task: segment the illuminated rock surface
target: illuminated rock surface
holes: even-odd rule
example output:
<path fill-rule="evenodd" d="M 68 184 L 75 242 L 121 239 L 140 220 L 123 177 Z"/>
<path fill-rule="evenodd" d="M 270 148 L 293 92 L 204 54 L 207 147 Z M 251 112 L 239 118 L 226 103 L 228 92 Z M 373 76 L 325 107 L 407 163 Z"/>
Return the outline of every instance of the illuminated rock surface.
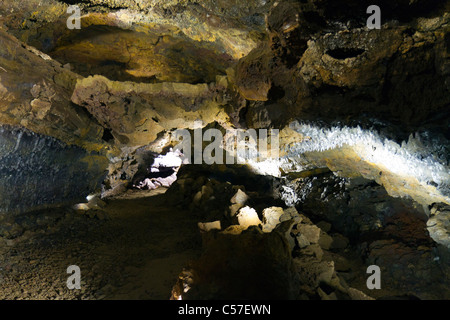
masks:
<path fill-rule="evenodd" d="M 449 132 L 450 80 L 450 2 L 433 0 L 381 0 L 382 28 L 370 31 L 366 26 L 368 1 L 352 0 L 263 1 L 181 0 L 92 0 L 80 1 L 28 0 L 0 2 L 0 286 L 0 298 L 153 298 L 162 299 L 269 298 L 296 299 L 449 298 L 450 199 Z M 263 142 L 277 150 L 279 157 L 263 150 L 246 164 L 187 165 L 177 147 L 179 129 L 192 133 L 201 128 L 222 130 L 227 155 L 236 155 L 228 139 L 242 129 L 279 129 L 279 140 L 271 133 Z M 44 261 L 75 263 L 66 256 L 71 256 L 91 272 L 86 278 L 90 288 L 76 294 L 63 291 L 60 276 L 45 267 Z M 369 291 L 365 285 L 367 265 L 379 265 L 383 275 L 383 290 Z M 78 4 L 81 11 L 81 30 L 67 29 L 68 4 Z M 30 273 L 38 274 L 35 284 L 25 283 Z M 57 284 L 49 291 L 42 290 L 47 280 Z M 201 151 L 209 144 L 203 140 Z M 131 283 L 124 274 L 132 275 Z"/>

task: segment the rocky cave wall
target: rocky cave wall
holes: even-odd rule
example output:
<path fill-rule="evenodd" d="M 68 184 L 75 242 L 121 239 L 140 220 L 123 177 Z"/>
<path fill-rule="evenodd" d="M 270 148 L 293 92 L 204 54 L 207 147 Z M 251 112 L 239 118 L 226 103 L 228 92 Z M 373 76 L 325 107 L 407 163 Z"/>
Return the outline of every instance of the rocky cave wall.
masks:
<path fill-rule="evenodd" d="M 40 135 L 25 129 L 19 129 L 8 126 L 1 126 L 0 131 L 1 148 L 0 181 L 1 194 L 0 203 L 0 215 L 20 213 L 38 209 L 48 205 L 58 205 L 71 204 L 77 201 L 82 203 L 93 190 L 99 189 L 106 175 L 105 167 L 107 163 L 98 155 L 89 153 L 77 146 L 68 146 L 53 138 Z"/>
<path fill-rule="evenodd" d="M 64 69 L 57 63 L 35 49 L 22 44 L 2 30 L 1 33 L 2 51 L 1 59 L 2 69 L 0 90 L 1 94 L 1 150 L 0 155 L 2 172 L 1 179 L 2 193 L 0 207 L 1 214 L 21 213 L 51 205 L 72 204 L 85 198 L 88 194 L 101 189 L 101 185 L 107 171 L 108 161 L 102 150 L 105 146 L 102 140 L 103 129 L 93 120 L 89 114 L 71 103 L 69 94 L 78 76 Z"/>
<path fill-rule="evenodd" d="M 176 129 L 217 128 L 234 132 L 239 129 L 279 129 L 280 158 L 267 163 L 249 162 L 249 168 L 259 175 L 271 175 L 272 187 L 286 206 L 295 206 L 312 217 L 332 222 L 335 230 L 350 238 L 371 237 L 378 232 L 385 238 L 393 237 L 398 230 L 384 228 L 410 221 L 402 214 L 409 213 L 420 227 L 426 227 L 434 241 L 448 247 L 450 229 L 448 222 L 450 199 L 449 149 L 450 63 L 450 1 L 330 1 L 326 0 L 284 1 L 226 1 L 212 0 L 170 1 L 90 0 L 82 1 L 29 0 L 0 3 L 0 151 L 1 213 L 27 212 L 46 205 L 77 203 L 90 193 L 102 193 L 103 198 L 124 193 L 148 167 L 155 155 L 164 154 L 177 144 Z M 366 28 L 366 7 L 376 3 L 382 10 L 382 27 L 378 31 Z M 70 4 L 78 4 L 82 13 L 80 30 L 69 30 L 66 24 L 69 15 L 66 11 Z M 391 247 L 391 242 L 368 248 L 368 252 Z M 414 229 L 412 238 L 428 237 Z M 210 171 L 220 175 L 222 169 Z"/>

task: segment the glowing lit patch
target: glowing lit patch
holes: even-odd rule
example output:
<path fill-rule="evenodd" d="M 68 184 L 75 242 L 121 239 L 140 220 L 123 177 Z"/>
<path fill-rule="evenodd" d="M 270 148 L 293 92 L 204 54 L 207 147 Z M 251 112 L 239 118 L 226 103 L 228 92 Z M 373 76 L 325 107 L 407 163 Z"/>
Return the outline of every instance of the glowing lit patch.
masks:
<path fill-rule="evenodd" d="M 267 160 L 260 162 L 252 160 L 247 160 L 247 164 L 251 169 L 254 173 L 262 175 L 268 175 L 276 177 L 279 177 L 281 173 L 280 174 L 280 169 L 281 161 L 277 159 L 267 159 Z"/>
<path fill-rule="evenodd" d="M 252 208 L 248 206 L 245 207 L 240 209 L 237 215 L 238 221 L 240 226 L 247 228 L 251 226 L 255 226 L 262 225 L 262 223 L 258 216 L 257 212 Z"/>
<path fill-rule="evenodd" d="M 182 163 L 181 157 L 184 155 L 179 151 L 171 151 L 164 155 L 159 155 L 154 161 L 152 165 L 148 170 L 152 173 L 158 173 L 162 172 L 168 168 L 172 168 L 173 172 L 171 175 L 158 177 L 146 178 L 133 187 L 140 189 L 147 189 L 152 190 L 156 189 L 160 187 L 164 187 L 169 188 L 177 179 L 177 172 Z"/>
<path fill-rule="evenodd" d="M 391 172 L 395 174 L 408 176 L 417 178 L 419 181 L 427 183 L 432 182 L 436 184 L 448 184 L 450 181 L 449 167 L 441 163 L 437 157 L 431 153 L 431 146 L 427 146 L 421 145 L 421 148 L 416 147 L 421 144 L 420 137 L 411 135 L 408 142 L 403 142 L 401 146 L 393 141 L 387 139 L 383 139 L 378 133 L 368 130 L 364 130 L 359 127 L 354 128 L 342 127 L 344 128 L 333 127 L 329 129 L 325 129 L 312 125 L 293 122 L 290 127 L 302 135 L 310 137 L 310 139 L 304 142 L 296 144 L 288 152 L 289 155 L 302 154 L 308 152 L 319 151 L 319 152 L 338 148 L 345 145 L 352 146 L 356 153 L 360 156 L 362 160 L 373 163 L 378 166 L 384 166 Z M 426 150 L 430 151 L 428 156 L 423 155 Z M 419 149 L 422 150 L 422 154 L 417 153 Z"/>
<path fill-rule="evenodd" d="M 86 198 L 87 201 L 90 201 L 95 197 L 97 196 L 94 194 L 90 194 L 92 195 L 88 195 Z"/>
<path fill-rule="evenodd" d="M 79 203 L 81 204 L 77 204 L 73 206 L 73 209 L 76 210 L 82 211 L 86 211 L 90 210 L 90 206 L 89 208 L 88 204 L 84 203 Z"/>
<path fill-rule="evenodd" d="M 358 174 L 384 185 L 388 193 L 394 196 L 409 196 L 420 203 L 428 205 L 435 202 L 441 202 L 450 203 L 450 192 L 448 192 L 450 183 L 450 170 L 448 166 L 447 142 L 438 140 L 422 141 L 426 133 L 422 137 L 418 134 L 411 134 L 408 140 L 400 144 L 383 137 L 375 131 L 361 129 L 359 126 L 354 128 L 344 127 L 323 128 L 317 125 L 305 124 L 296 121 L 290 124 L 290 129 L 306 138 L 301 141 L 290 143 L 284 140 L 280 140 L 280 154 L 284 155 L 277 159 L 271 159 L 263 162 L 249 161 L 247 163 L 254 173 L 281 177 L 282 173 L 299 172 L 310 169 L 311 166 L 321 165 L 326 166 L 333 171 L 339 171 L 342 176 L 351 177 Z M 298 201 L 293 190 L 285 188 L 282 194 L 287 205 L 295 205 Z"/>
<path fill-rule="evenodd" d="M 171 151 L 169 152 L 165 155 L 161 155 L 156 158 L 155 158 L 154 162 L 152 166 L 152 169 L 156 169 L 160 167 L 180 167 L 182 163 L 181 155 L 182 157 L 182 155 L 180 151 L 176 150 L 175 152 Z"/>

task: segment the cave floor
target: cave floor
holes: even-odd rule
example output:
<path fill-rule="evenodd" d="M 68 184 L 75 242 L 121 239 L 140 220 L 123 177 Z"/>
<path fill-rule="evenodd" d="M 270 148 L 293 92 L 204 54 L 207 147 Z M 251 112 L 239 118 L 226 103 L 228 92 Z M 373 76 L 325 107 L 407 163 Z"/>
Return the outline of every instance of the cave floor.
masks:
<path fill-rule="evenodd" d="M 184 269 L 189 270 L 191 263 L 197 261 L 204 254 L 203 241 L 197 222 L 202 221 L 201 213 L 191 209 L 172 205 L 171 195 L 165 194 L 163 188 L 151 191 L 130 190 L 119 197 L 106 200 L 105 208 L 84 212 L 67 208 L 49 209 L 17 217 L 23 227 L 18 236 L 0 239 L 0 299 L 91 300 L 168 300 L 180 274 Z M 427 269 L 429 264 L 424 264 L 421 275 L 405 278 L 396 274 L 394 285 L 385 285 L 383 289 L 370 292 L 366 291 L 367 265 L 362 262 L 357 250 L 350 248 L 337 252 L 325 251 L 324 260 L 334 261 L 334 266 L 340 277 L 352 287 L 362 291 L 374 298 L 405 298 L 408 293 L 427 299 L 447 297 L 448 293 L 445 282 L 435 281 L 431 274 L 437 269 Z M 70 277 L 66 270 L 72 264 L 81 268 L 81 290 L 69 290 L 65 281 Z M 413 251 L 407 251 L 406 257 L 413 255 Z M 391 248 L 387 246 L 384 259 Z M 405 270 L 397 266 L 398 270 L 403 274 Z M 209 265 L 208 257 L 202 261 Z M 403 280 L 404 288 L 400 285 Z"/>
<path fill-rule="evenodd" d="M 46 225 L 38 230 L 26 231 L 18 238 L 0 241 L 0 299 L 169 299 L 178 275 L 189 262 L 200 254 L 201 239 L 196 222 L 192 216 L 181 210 L 176 211 L 164 205 L 164 197 L 160 195 L 143 198 L 137 198 L 143 194 L 135 194 L 129 199 L 117 199 L 109 201 L 101 219 L 69 210 L 58 209 L 48 210 L 48 214 L 58 217 L 50 227 Z M 65 284 L 69 276 L 66 269 L 71 265 L 78 265 L 81 271 L 81 290 L 69 290 Z"/>

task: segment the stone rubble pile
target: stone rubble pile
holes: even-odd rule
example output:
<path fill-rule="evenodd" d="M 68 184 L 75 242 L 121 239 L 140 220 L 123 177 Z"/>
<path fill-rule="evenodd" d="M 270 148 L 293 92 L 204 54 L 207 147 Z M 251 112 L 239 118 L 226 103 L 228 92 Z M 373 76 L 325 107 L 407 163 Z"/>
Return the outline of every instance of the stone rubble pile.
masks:
<path fill-rule="evenodd" d="M 349 240 L 341 234 L 328 235 L 330 225 L 324 221 L 317 225 L 293 207 L 284 208 L 275 206 L 268 207 L 259 212 L 248 205 L 252 197 L 241 188 L 229 185 L 229 191 L 233 190 L 234 194 L 230 199 L 226 216 L 231 223 L 227 226 L 223 224 L 224 219 L 199 222 L 199 228 L 202 233 L 204 249 L 202 257 L 181 273 L 179 279 L 172 292 L 172 299 L 268 298 L 299 299 L 305 300 L 314 299 L 330 300 L 345 299 L 374 299 L 359 290 L 350 287 L 339 273 L 350 269 L 350 263 L 342 254 L 349 244 Z M 194 205 L 206 205 L 208 200 L 218 195 L 214 191 L 214 182 L 209 181 L 194 196 Z M 181 185 L 185 187 L 190 181 L 184 181 Z"/>
<path fill-rule="evenodd" d="M 442 204 L 435 204 L 430 211 L 431 216 L 427 223 L 427 228 L 430 234 L 434 241 L 443 245 L 450 249 L 450 206 Z"/>
<path fill-rule="evenodd" d="M 297 207 L 285 205 L 282 200 L 270 198 L 260 190 L 249 190 L 247 185 L 235 183 L 228 175 L 229 181 L 217 178 L 217 175 L 201 175 L 184 172 L 167 193 L 169 197 L 179 208 L 188 207 L 198 222 L 203 241 L 203 256 L 187 267 L 173 290 L 172 299 L 260 298 L 307 299 L 366 299 L 418 297 L 425 299 L 446 294 L 446 283 L 439 280 L 447 277 L 450 270 L 446 266 L 448 259 L 448 250 L 444 245 L 434 242 L 426 229 L 439 228 L 445 236 L 445 222 L 436 218 L 445 216 L 446 207 L 435 205 L 430 211 L 431 215 L 427 225 L 425 212 L 408 201 L 391 198 L 380 187 L 363 180 L 347 181 L 343 190 L 334 185 L 343 182 L 338 178 L 330 179 L 328 173 L 314 180 L 308 189 L 303 188 L 304 195 L 303 200 Z M 381 266 L 383 290 L 371 291 L 366 287 L 367 269 L 371 265 Z M 306 178 L 297 181 L 299 190 L 312 179 Z M 357 212 L 357 203 L 368 210 Z M 433 287 L 434 293 L 421 289 L 425 287 Z M 242 274 L 241 284 L 239 278 L 235 274 Z M 275 277 L 278 282 L 266 279 Z M 320 184 L 323 179 L 330 183 Z"/>
<path fill-rule="evenodd" d="M 97 195 L 93 195 L 88 197 L 89 199 L 87 203 L 81 203 L 74 206 L 73 207 L 76 213 L 77 213 L 88 216 L 90 218 L 96 218 L 100 220 L 110 219 L 108 213 L 104 210 L 107 205 L 107 203 L 101 199 Z"/>

